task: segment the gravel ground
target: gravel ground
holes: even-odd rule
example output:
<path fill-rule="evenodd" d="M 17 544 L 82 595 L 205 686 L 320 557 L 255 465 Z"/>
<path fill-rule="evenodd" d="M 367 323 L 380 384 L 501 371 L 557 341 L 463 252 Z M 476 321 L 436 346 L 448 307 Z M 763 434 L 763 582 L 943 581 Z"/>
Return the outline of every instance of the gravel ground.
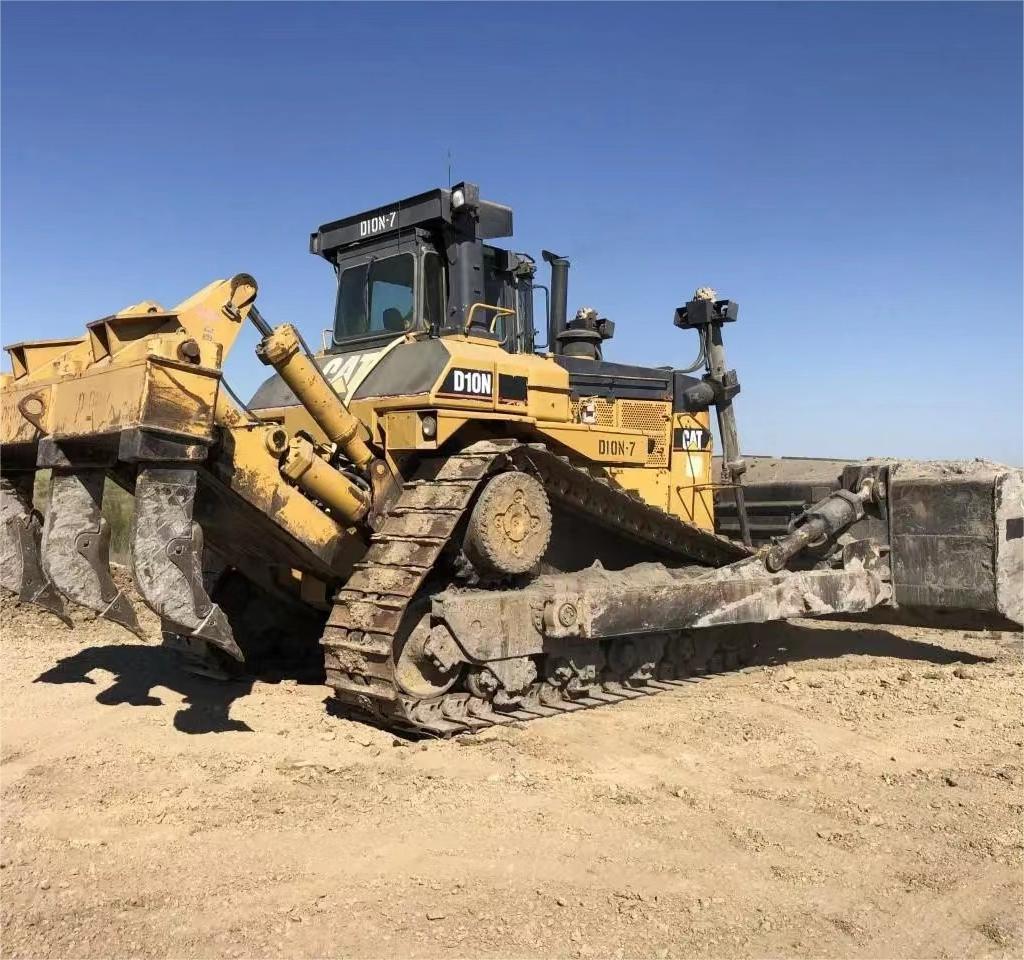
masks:
<path fill-rule="evenodd" d="M 1022 956 L 1022 668 L 1020 635 L 811 623 L 760 630 L 759 665 L 649 698 L 453 741 L 412 743 L 326 712 L 326 687 L 289 681 L 220 684 L 178 672 L 170 653 L 100 621 L 81 621 L 73 632 L 41 613 L 7 603 L 1 608 L 2 752 L 2 950 L 4 957 L 709 957 L 740 956 L 945 957 Z"/>

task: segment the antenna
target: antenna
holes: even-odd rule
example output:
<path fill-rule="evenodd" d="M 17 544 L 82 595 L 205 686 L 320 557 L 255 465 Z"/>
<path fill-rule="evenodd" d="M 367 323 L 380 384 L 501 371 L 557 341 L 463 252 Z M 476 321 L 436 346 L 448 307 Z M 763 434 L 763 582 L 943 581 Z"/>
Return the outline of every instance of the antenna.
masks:
<path fill-rule="evenodd" d="M 448 183 L 448 187 L 450 191 L 452 182 L 452 153 L 450 147 L 447 152 L 447 163 Z"/>

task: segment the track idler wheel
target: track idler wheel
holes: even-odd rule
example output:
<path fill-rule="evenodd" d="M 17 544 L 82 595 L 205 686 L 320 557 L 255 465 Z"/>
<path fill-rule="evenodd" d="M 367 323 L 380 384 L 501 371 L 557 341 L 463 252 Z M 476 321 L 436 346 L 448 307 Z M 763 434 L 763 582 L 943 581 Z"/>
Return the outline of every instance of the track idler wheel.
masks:
<path fill-rule="evenodd" d="M 513 471 L 494 476 L 483 489 L 470 515 L 463 546 L 466 555 L 477 571 L 486 576 L 500 576 L 522 574 L 535 568 L 546 552 L 551 537 L 552 523 L 550 503 L 542 484 L 530 474 Z"/>
<path fill-rule="evenodd" d="M 395 664 L 395 680 L 404 692 L 421 699 L 428 699 L 449 691 L 458 678 L 463 664 L 463 657 L 457 645 L 444 625 L 431 625 L 429 614 L 422 614 L 402 643 Z M 414 617 L 418 610 L 411 613 Z"/>
<path fill-rule="evenodd" d="M 160 618 L 165 632 L 205 641 L 219 648 L 238 661 L 243 661 L 244 657 L 234 638 L 227 616 L 209 597 L 203 585 L 203 537 L 201 527 L 192 519 L 197 485 L 196 469 L 184 468 L 141 467 L 136 482 L 132 545 L 132 564 L 136 587 L 145 602 Z"/>
<path fill-rule="evenodd" d="M 33 509 L 32 498 L 35 475 L 32 470 L 0 476 L 0 585 L 18 598 L 20 602 L 34 603 L 54 614 L 70 625 L 62 599 L 43 569 L 40 546 L 42 525 L 40 515 Z"/>
<path fill-rule="evenodd" d="M 42 566 L 47 576 L 64 597 L 95 612 L 101 617 L 120 624 L 139 636 L 143 634 L 130 601 L 114 582 L 109 565 L 110 526 L 100 513 L 106 469 L 100 467 L 53 467 L 49 499 L 41 540 Z"/>

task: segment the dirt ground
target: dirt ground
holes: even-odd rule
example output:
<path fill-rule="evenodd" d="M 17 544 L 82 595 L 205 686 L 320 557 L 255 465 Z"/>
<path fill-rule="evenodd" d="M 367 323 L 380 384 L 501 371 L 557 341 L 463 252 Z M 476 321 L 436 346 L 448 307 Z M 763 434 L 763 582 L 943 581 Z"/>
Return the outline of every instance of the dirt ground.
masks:
<path fill-rule="evenodd" d="M 5 957 L 702 957 L 706 956 L 1019 957 L 1022 953 L 1022 661 L 1019 635 L 810 625 L 762 630 L 759 666 L 652 697 L 449 742 L 409 742 L 325 712 L 326 687 L 289 681 L 222 684 L 178 672 L 170 653 L 102 622 L 82 622 L 74 633 L 43 614 L 7 603 L 0 609 L 2 700 L 2 952 Z"/>

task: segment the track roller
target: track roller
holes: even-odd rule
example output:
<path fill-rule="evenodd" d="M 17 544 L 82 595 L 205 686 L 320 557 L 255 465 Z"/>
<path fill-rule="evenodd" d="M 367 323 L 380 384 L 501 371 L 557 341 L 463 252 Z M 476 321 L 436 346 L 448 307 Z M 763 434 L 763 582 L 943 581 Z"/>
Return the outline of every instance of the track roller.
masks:
<path fill-rule="evenodd" d="M 192 468 L 141 467 L 136 482 L 132 545 L 132 562 L 135 584 L 145 603 L 160 617 L 165 632 L 205 641 L 216 646 L 239 661 L 245 658 L 234 639 L 228 618 L 220 607 L 212 602 L 203 585 L 203 537 L 201 527 L 192 518 L 197 485 L 197 472 Z"/>
<path fill-rule="evenodd" d="M 110 527 L 100 513 L 105 474 L 105 469 L 94 467 L 53 467 L 50 492 L 41 545 L 43 569 L 56 588 L 68 599 L 94 611 L 102 617 L 120 624 L 139 636 L 143 634 L 129 600 L 113 581 L 109 565 Z"/>

